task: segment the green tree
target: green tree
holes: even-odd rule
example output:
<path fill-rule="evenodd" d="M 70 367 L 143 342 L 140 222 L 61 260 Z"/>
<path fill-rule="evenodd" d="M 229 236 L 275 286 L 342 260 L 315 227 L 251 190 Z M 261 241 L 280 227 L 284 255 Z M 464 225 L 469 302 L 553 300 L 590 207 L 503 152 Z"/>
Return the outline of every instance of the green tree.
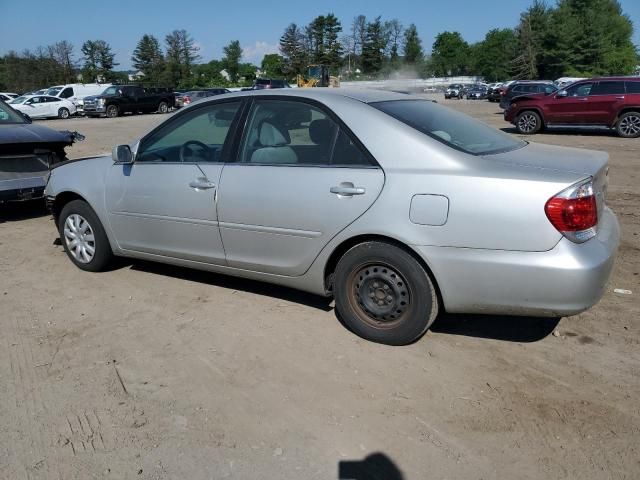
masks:
<path fill-rule="evenodd" d="M 324 26 L 323 41 L 323 55 L 320 62 L 327 65 L 332 71 L 337 72 L 342 64 L 342 57 L 343 49 L 339 39 L 339 35 L 342 30 L 342 27 L 340 22 L 334 14 L 330 13 L 324 17 L 323 28 Z"/>
<path fill-rule="evenodd" d="M 421 62 L 424 56 L 420 39 L 415 25 L 411 24 L 406 30 L 404 34 L 404 45 L 403 49 L 405 62 L 411 64 L 415 64 Z"/>
<path fill-rule="evenodd" d="M 511 70 L 511 63 L 516 53 L 517 43 L 517 39 L 513 30 L 509 29 L 493 29 L 487 33 L 484 40 L 473 47 L 473 51 L 471 56 L 474 60 L 474 66 L 473 73 L 482 76 L 488 81 L 498 81 L 510 78 Z"/>
<path fill-rule="evenodd" d="M 511 68 L 512 76 L 517 79 L 527 78 L 534 79 L 545 76 L 545 66 L 542 61 L 543 51 L 543 41 L 549 29 L 549 24 L 551 11 L 542 0 L 534 0 L 533 4 L 524 12 L 521 14 L 519 23 L 515 30 L 517 45 L 516 50 L 518 53 L 511 62 Z"/>
<path fill-rule="evenodd" d="M 631 20 L 623 12 L 618 0 L 559 0 L 557 8 L 551 11 L 550 23 L 543 42 L 544 48 L 542 59 L 545 66 L 544 75 L 550 78 L 556 78 L 564 75 L 577 76 L 592 76 L 596 75 L 629 74 L 633 73 L 638 59 L 636 50 L 632 41 L 633 27 Z"/>
<path fill-rule="evenodd" d="M 88 40 L 82 46 L 81 50 L 84 56 L 83 79 L 89 82 L 98 81 L 107 81 L 111 80 L 113 68 L 119 64 L 115 62 L 115 55 L 111 50 L 111 48 L 107 42 L 103 40 Z"/>
<path fill-rule="evenodd" d="M 152 84 L 158 82 L 164 68 L 164 60 L 159 41 L 152 35 L 145 34 L 138 43 L 136 48 L 133 53 L 131 59 L 133 66 L 144 74 L 144 82 Z"/>
<path fill-rule="evenodd" d="M 263 58 L 261 65 L 261 69 L 264 73 L 265 76 L 272 78 L 284 77 L 285 62 L 285 58 L 278 54 L 266 54 Z"/>
<path fill-rule="evenodd" d="M 179 85 L 185 88 L 189 88 L 193 86 L 193 66 L 201 59 L 198 53 L 199 48 L 193 39 L 187 31 L 183 29 L 181 30 L 175 30 L 165 37 L 166 50 L 165 63 L 165 68 L 162 77 L 162 82 L 174 87 Z"/>
<path fill-rule="evenodd" d="M 318 64 L 323 63 L 325 54 L 325 15 L 321 15 L 317 17 L 307 26 L 306 31 L 307 37 L 309 44 L 309 52 L 312 62 Z"/>
<path fill-rule="evenodd" d="M 437 35 L 432 48 L 431 66 L 435 74 L 439 76 L 463 75 L 467 73 L 470 62 L 469 49 L 469 45 L 464 40 L 459 32 L 450 32 L 446 31 Z"/>
<path fill-rule="evenodd" d="M 287 76 L 293 76 L 304 72 L 308 62 L 304 34 L 294 22 L 286 28 L 284 33 L 280 39 L 280 51 L 284 58 L 285 63 L 284 67 L 284 71 Z"/>
<path fill-rule="evenodd" d="M 384 60 L 384 53 L 386 45 L 380 15 L 372 22 L 367 23 L 364 43 L 362 49 L 362 66 L 365 73 L 370 74 L 376 74 L 381 70 Z"/>
<path fill-rule="evenodd" d="M 232 82 L 237 82 L 239 76 L 240 68 L 240 60 L 242 56 L 243 51 L 238 40 L 233 40 L 229 44 L 223 48 L 224 54 L 223 62 Z"/>

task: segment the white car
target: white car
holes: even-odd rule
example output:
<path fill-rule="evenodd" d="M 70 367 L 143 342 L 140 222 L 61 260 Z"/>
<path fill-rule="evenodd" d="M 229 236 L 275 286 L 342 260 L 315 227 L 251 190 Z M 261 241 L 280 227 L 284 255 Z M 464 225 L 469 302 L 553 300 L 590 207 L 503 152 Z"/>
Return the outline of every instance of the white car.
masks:
<path fill-rule="evenodd" d="M 71 101 L 52 96 L 44 95 L 36 95 L 32 96 L 21 96 L 8 103 L 12 108 L 24 114 L 33 119 L 38 118 L 50 118 L 55 117 L 63 119 L 68 118 L 76 113 L 76 107 Z"/>
<path fill-rule="evenodd" d="M 0 99 L 6 102 L 8 102 L 19 96 L 18 94 L 14 93 L 4 92 L 0 92 Z"/>

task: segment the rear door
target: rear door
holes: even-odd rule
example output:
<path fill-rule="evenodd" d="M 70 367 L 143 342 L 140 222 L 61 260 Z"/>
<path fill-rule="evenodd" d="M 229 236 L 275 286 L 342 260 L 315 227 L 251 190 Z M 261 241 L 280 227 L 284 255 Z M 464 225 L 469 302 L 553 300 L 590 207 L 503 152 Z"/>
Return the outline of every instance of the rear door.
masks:
<path fill-rule="evenodd" d="M 249 112 L 243 137 L 240 143 L 237 162 L 225 165 L 221 176 L 218 206 L 220 229 L 229 266 L 281 275 L 298 276 L 305 273 L 324 246 L 338 233 L 364 213 L 378 197 L 384 182 L 384 174 L 348 130 L 329 112 L 319 104 L 279 97 L 255 99 Z"/>
<path fill-rule="evenodd" d="M 585 114 L 591 124 L 608 125 L 613 125 L 618 112 L 625 102 L 626 94 L 624 81 L 610 80 L 604 80 L 597 83 L 592 90 L 589 96 L 589 107 Z"/>

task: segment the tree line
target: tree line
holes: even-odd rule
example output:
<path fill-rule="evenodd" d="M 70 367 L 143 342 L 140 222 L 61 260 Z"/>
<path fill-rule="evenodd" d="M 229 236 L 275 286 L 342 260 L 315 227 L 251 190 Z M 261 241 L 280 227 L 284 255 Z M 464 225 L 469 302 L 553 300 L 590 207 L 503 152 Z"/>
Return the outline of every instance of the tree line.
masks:
<path fill-rule="evenodd" d="M 515 28 L 491 29 L 480 42 L 469 43 L 456 30 L 438 33 L 430 50 L 425 50 L 415 24 L 404 25 L 397 19 L 384 20 L 379 16 L 370 19 L 358 14 L 343 30 L 343 23 L 332 13 L 317 16 L 308 25 L 288 24 L 279 40 L 279 53 L 265 55 L 260 66 L 264 76 L 295 79 L 296 75 L 305 73 L 310 64 L 327 65 L 332 73 L 346 79 L 386 78 L 399 71 L 424 78 L 435 76 L 479 75 L 490 81 L 526 78 L 554 79 L 563 76 L 632 75 L 640 62 L 636 48 L 632 41 L 633 25 L 617 0 L 558 0 L 553 7 L 542 0 L 533 0 L 531 6 L 523 12 Z M 182 28 L 165 35 L 163 44 L 152 34 L 144 34 L 138 43 L 131 58 L 132 66 L 142 74 L 136 81 L 143 84 L 185 88 L 249 84 L 255 78 L 257 66 L 242 62 L 242 48 L 236 39 L 223 48 L 224 58 L 202 63 L 197 44 L 188 32 Z M 80 49 L 80 58 L 75 58 L 73 45 L 68 40 L 20 53 L 11 51 L 0 58 L 0 90 L 20 92 L 58 83 L 128 81 L 128 73 L 115 71 L 115 55 L 106 41 L 98 39 L 85 41 Z"/>

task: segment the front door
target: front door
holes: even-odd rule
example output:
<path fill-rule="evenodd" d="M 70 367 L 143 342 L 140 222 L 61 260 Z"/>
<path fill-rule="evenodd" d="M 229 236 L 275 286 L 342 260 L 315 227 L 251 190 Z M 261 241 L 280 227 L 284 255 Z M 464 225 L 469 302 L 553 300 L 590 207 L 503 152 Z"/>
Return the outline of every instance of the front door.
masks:
<path fill-rule="evenodd" d="M 547 106 L 548 111 L 546 116 L 548 123 L 559 124 L 569 124 L 590 123 L 585 120 L 585 116 L 590 107 L 589 104 L 589 95 L 593 86 L 592 82 L 575 84 L 566 90 L 567 95 L 563 97 L 556 94 L 554 99 Z"/>
<path fill-rule="evenodd" d="M 133 165 L 114 164 L 107 177 L 106 199 L 109 221 L 120 247 L 127 250 L 214 264 L 225 264 L 225 257 L 219 230 L 216 203 L 217 188 L 230 137 L 231 125 L 241 102 L 231 102 L 205 105 L 174 116 L 141 141 Z"/>
<path fill-rule="evenodd" d="M 225 165 L 221 177 L 218 205 L 221 233 L 229 265 L 238 268 L 290 276 L 301 276 L 310 266 L 325 245 L 337 234 L 364 213 L 378 197 L 384 182 L 383 172 L 331 115 L 318 106 L 288 99 L 257 99 L 252 106 L 240 147 L 238 162 Z"/>

